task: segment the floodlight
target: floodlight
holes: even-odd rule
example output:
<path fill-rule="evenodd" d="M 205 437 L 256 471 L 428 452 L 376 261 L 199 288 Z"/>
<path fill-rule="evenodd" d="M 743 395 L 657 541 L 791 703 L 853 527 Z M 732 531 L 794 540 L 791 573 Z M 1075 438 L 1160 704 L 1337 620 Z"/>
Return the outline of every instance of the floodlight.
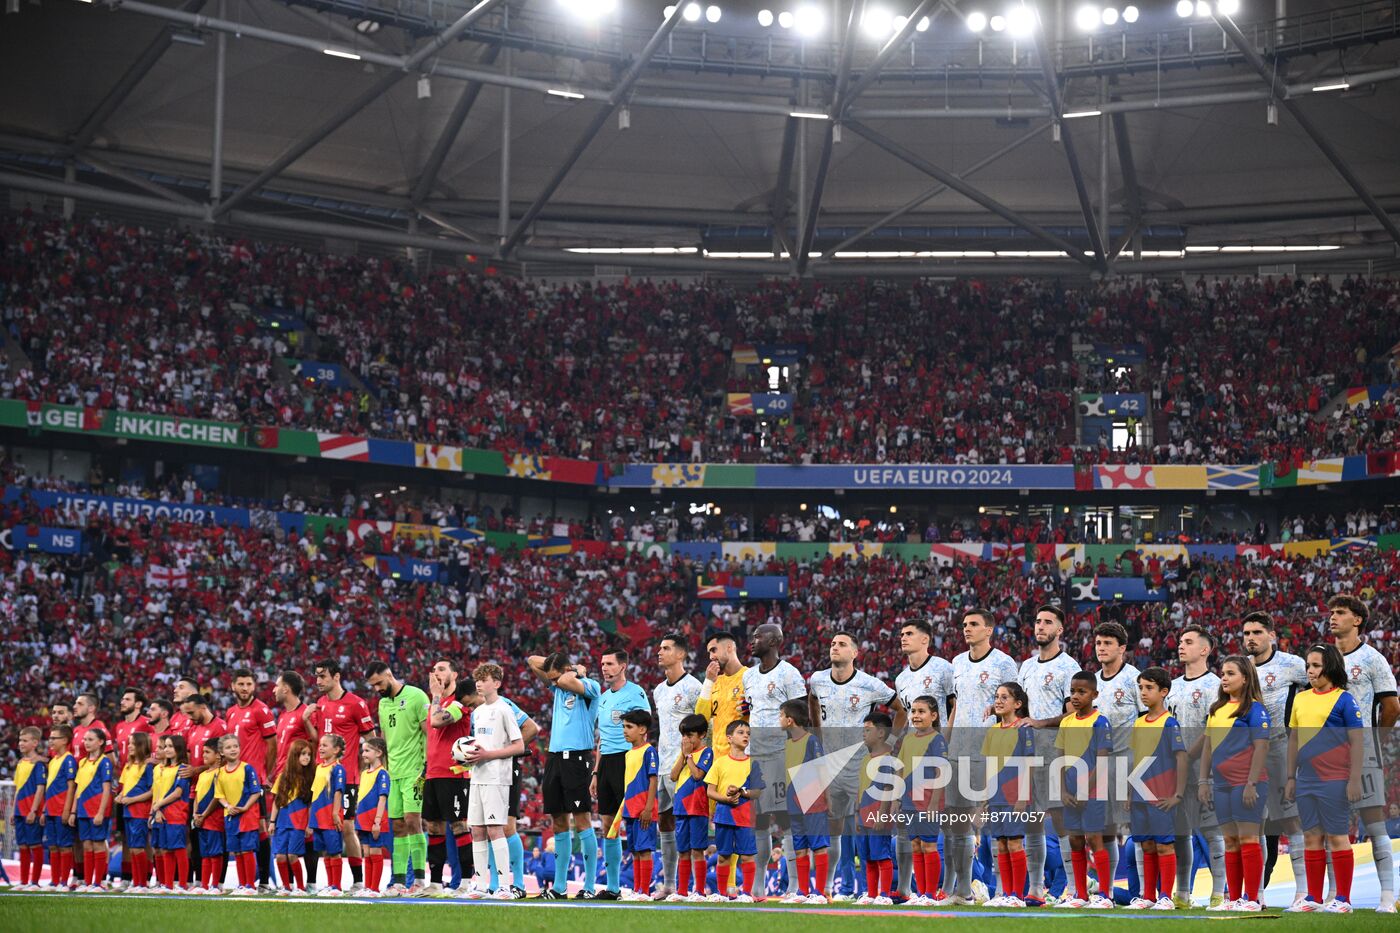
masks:
<path fill-rule="evenodd" d="M 1135 6 L 1130 5 L 1124 8 L 1122 15 L 1124 22 L 1131 24 L 1137 22 L 1139 15 L 1139 9 Z"/>
<path fill-rule="evenodd" d="M 759 11 L 757 18 L 760 26 L 767 28 L 772 26 L 774 19 L 774 14 L 769 10 L 765 9 Z"/>
<path fill-rule="evenodd" d="M 1119 18 L 1119 13 L 1117 9 L 1112 7 L 1106 7 L 1102 13 L 1102 22 L 1107 26 L 1112 26 L 1116 24 Z"/>
<path fill-rule="evenodd" d="M 1100 12 L 1096 7 L 1090 5 L 1081 7 L 1075 12 L 1075 23 L 1078 29 L 1084 32 L 1093 32 L 1098 28 Z"/>
<path fill-rule="evenodd" d="M 966 22 L 969 29 L 974 32 L 981 32 L 986 29 L 988 23 L 986 15 L 979 11 L 975 11 L 967 15 Z"/>

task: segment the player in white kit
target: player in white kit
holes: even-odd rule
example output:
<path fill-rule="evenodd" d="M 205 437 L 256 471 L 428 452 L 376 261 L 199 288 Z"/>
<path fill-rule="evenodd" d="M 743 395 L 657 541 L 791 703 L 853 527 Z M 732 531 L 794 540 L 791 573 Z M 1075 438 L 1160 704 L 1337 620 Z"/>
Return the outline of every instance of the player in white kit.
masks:
<path fill-rule="evenodd" d="M 1373 846 L 1373 854 L 1381 888 L 1379 913 L 1396 913 L 1395 878 L 1391 840 L 1387 831 L 1384 814 L 1386 786 L 1380 739 L 1382 732 L 1394 726 L 1400 713 L 1395 673 L 1382 654 L 1362 638 L 1369 615 L 1367 604 L 1353 595 L 1341 593 L 1329 600 L 1330 630 L 1347 669 L 1348 687 L 1370 731 L 1362 773 L 1362 798 L 1356 805 L 1360 819 Z"/>
<path fill-rule="evenodd" d="M 931 655 L 929 651 L 932 639 L 932 627 L 927 621 L 911 620 L 902 625 L 899 632 L 900 650 L 906 659 L 906 667 L 896 676 L 895 689 L 902 709 L 894 722 L 895 736 L 902 735 L 906 726 L 907 712 L 919 696 L 931 696 L 937 701 L 940 726 L 947 722 L 951 711 L 949 704 L 952 675 L 952 665 L 943 658 Z M 908 833 L 900 833 L 896 839 L 896 858 L 898 869 L 898 894 L 904 898 L 910 897 L 913 854 Z M 919 892 L 927 896 L 932 892 Z"/>
<path fill-rule="evenodd" d="M 994 626 L 991 610 L 972 608 L 965 611 L 962 623 L 967 650 L 957 655 L 952 662 L 954 707 L 949 719 L 949 758 L 953 765 L 953 781 L 944 793 L 950 821 L 945 827 L 945 890 L 948 895 L 939 906 L 972 905 L 973 861 L 976 855 L 978 828 L 973 819 L 986 802 L 982 794 L 974 793 L 984 783 L 985 767 L 981 750 L 986 728 L 996 721 L 991 709 L 998 687 L 1004 683 L 1017 681 L 1017 667 L 1013 659 L 990 643 Z"/>
<path fill-rule="evenodd" d="M 1197 763 L 1203 750 L 1206 724 L 1210 707 L 1219 695 L 1220 677 L 1209 669 L 1209 659 L 1215 647 L 1215 637 L 1200 626 L 1192 625 L 1183 629 L 1178 641 L 1178 659 L 1183 666 L 1184 674 L 1174 679 L 1167 700 L 1167 708 L 1177 720 L 1188 755 L 1186 794 L 1178 808 L 1178 831 L 1174 848 L 1177 859 L 1177 876 L 1173 901 L 1178 908 L 1190 908 L 1194 877 L 1192 834 L 1199 832 L 1205 836 L 1210 857 L 1209 868 L 1212 879 L 1211 905 L 1223 902 L 1226 878 L 1224 864 L 1225 843 L 1214 810 L 1202 805 L 1199 799 Z"/>
<path fill-rule="evenodd" d="M 1055 739 L 1059 723 L 1066 713 L 1071 679 L 1080 669 L 1080 664 L 1064 651 L 1061 641 L 1065 618 L 1063 610 L 1054 605 L 1043 605 L 1035 611 L 1034 636 L 1038 651 L 1022 662 L 1017 679 L 1029 699 L 1028 717 L 1035 732 L 1035 754 L 1047 764 L 1056 757 Z M 1027 876 L 1028 880 L 1026 903 L 1031 906 L 1041 906 L 1046 902 L 1045 867 L 1047 856 L 1045 821 L 1026 823 Z M 1070 840 L 1063 830 L 1063 809 L 1059 802 L 1058 787 L 1052 799 L 1049 784 L 1050 767 L 1043 766 L 1033 768 L 1031 812 L 1047 812 L 1058 836 L 1062 861 L 1070 850 Z"/>
<path fill-rule="evenodd" d="M 905 711 L 893 689 L 868 673 L 856 669 L 855 664 L 859 651 L 854 636 L 844 631 L 832 635 L 830 651 L 831 667 L 814 673 L 808 680 L 808 702 L 813 728 L 827 754 L 860 742 L 865 716 L 878 707 L 890 704 L 896 716 L 903 716 Z M 837 901 L 850 900 L 844 893 L 836 894 L 835 889 L 846 868 L 854 875 L 854 836 L 846 832 L 856 809 L 860 767 L 864 754 L 853 756 L 827 790 L 827 798 L 831 821 L 830 828 L 833 844 L 839 843 L 830 897 Z"/>
<path fill-rule="evenodd" d="M 676 785 L 670 778 L 670 771 L 681 751 L 680 721 L 693 711 L 703 684 L 686 670 L 689 648 L 683 636 L 671 632 L 661 638 L 655 658 L 665 678 L 652 689 L 652 701 L 656 716 L 658 734 L 657 749 L 661 772 L 657 792 L 660 811 L 658 826 L 665 881 L 662 896 L 673 894 L 678 861 L 673 807 Z"/>
<path fill-rule="evenodd" d="M 1118 854 L 1117 830 L 1129 830 L 1129 800 L 1120 798 L 1116 785 L 1119 772 L 1126 774 L 1131 767 L 1130 750 L 1132 727 L 1144 711 L 1140 706 L 1137 679 L 1140 671 L 1126 660 L 1128 637 L 1126 629 L 1117 622 L 1104 622 L 1094 628 L 1095 654 L 1100 666 L 1096 676 L 1099 693 L 1098 710 L 1108 719 L 1112 733 L 1114 769 L 1111 773 L 1113 780 L 1108 781 L 1107 831 L 1103 842 L 1109 855 L 1110 878 L 1115 876 Z M 1102 896 L 1112 898 L 1112 891 Z"/>
<path fill-rule="evenodd" d="M 1283 799 L 1288 745 L 1287 726 L 1294 696 L 1297 692 L 1309 689 L 1305 661 L 1302 657 L 1277 650 L 1275 624 L 1267 613 L 1255 611 L 1247 614 L 1242 621 L 1242 638 L 1246 653 L 1251 657 L 1259 678 L 1263 701 L 1270 718 L 1269 750 L 1266 768 L 1268 792 L 1265 814 L 1268 849 L 1260 893 L 1267 887 L 1277 855 L 1279 834 L 1287 836 L 1295 884 L 1294 905 L 1307 898 L 1303 838 L 1296 801 Z"/>
<path fill-rule="evenodd" d="M 743 691 L 751 733 L 749 752 L 764 776 L 766 784 L 755 808 L 756 864 L 763 867 L 763 871 L 756 871 L 751 896 L 757 900 L 764 896 L 766 870 L 771 853 L 772 826 L 775 822 L 782 828 L 784 855 L 788 865 L 788 884 L 791 891 L 796 875 L 796 853 L 787 819 L 786 735 L 779 725 L 780 708 L 785 701 L 807 697 L 807 688 L 803 676 L 794 666 L 779 656 L 785 635 L 778 624 L 766 623 L 755 628 L 750 637 L 749 653 L 758 662 L 743 672 Z"/>

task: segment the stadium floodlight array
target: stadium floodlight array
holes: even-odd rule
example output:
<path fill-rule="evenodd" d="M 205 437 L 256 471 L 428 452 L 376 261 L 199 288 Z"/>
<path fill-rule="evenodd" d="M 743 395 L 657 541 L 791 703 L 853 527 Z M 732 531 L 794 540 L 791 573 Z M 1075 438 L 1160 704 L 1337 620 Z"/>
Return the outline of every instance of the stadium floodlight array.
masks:
<path fill-rule="evenodd" d="M 1176 7 L 1177 15 L 1182 18 L 1209 18 L 1213 11 L 1226 16 L 1232 16 L 1240 11 L 1240 0 L 1217 0 L 1213 5 L 1207 0 L 1178 0 Z"/>
<path fill-rule="evenodd" d="M 895 15 L 887 7 L 873 6 L 868 8 L 862 16 L 860 27 L 863 33 L 874 40 L 882 42 L 906 27 L 909 17 L 902 15 Z M 929 16 L 923 16 L 916 25 L 916 31 L 925 32 L 930 28 L 931 22 Z"/>
<path fill-rule="evenodd" d="M 1077 9 L 1074 16 L 1075 25 L 1082 32 L 1094 32 L 1102 26 L 1112 27 L 1121 23 L 1131 25 L 1138 21 L 1141 12 L 1135 5 L 1128 5 L 1120 9 L 1114 6 L 1100 6 L 1092 4 L 1086 4 Z"/>
<path fill-rule="evenodd" d="M 616 11 L 618 6 L 617 0 L 559 0 L 560 5 L 571 15 L 579 19 L 587 21 L 597 20 Z"/>
<path fill-rule="evenodd" d="M 1037 15 L 1031 6 L 1021 0 L 1016 0 L 1004 8 L 1001 12 L 990 15 L 980 10 L 970 11 L 965 18 L 965 24 L 973 33 L 981 33 L 989 29 L 996 34 L 1004 32 L 1013 38 L 1019 39 L 1029 37 L 1037 26 Z"/>
<path fill-rule="evenodd" d="M 776 26 L 784 30 L 795 30 L 802 38 L 811 38 L 819 35 L 825 26 L 825 15 L 820 7 L 812 3 L 807 3 L 790 10 L 784 10 L 775 14 L 771 9 L 761 9 L 757 15 L 758 23 L 765 28 Z"/>

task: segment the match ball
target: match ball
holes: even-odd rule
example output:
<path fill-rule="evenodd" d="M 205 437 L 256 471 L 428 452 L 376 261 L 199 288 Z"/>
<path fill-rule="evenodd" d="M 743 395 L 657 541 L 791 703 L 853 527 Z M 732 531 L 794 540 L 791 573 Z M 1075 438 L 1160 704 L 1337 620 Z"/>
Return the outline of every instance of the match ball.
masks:
<path fill-rule="evenodd" d="M 477 745 L 474 739 L 470 737 L 461 737 L 454 742 L 452 748 L 452 755 L 455 761 L 461 764 L 468 764 L 471 756 L 477 751 Z"/>

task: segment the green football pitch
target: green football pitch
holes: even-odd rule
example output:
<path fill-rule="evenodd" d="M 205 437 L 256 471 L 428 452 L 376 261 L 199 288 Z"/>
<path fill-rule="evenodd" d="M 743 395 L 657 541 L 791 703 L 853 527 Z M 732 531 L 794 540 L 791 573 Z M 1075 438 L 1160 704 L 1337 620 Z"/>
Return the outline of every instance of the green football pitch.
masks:
<path fill-rule="evenodd" d="M 467 923 L 487 929 L 557 933 L 577 922 L 603 926 L 611 933 L 645 933 L 662 927 L 670 933 L 714 933 L 728 926 L 760 927 L 769 933 L 914 933 L 932 923 L 946 924 L 946 929 L 980 930 L 979 923 L 1012 932 L 1022 925 L 1038 933 L 1125 929 L 1127 923 L 1144 924 L 1162 933 L 1200 929 L 1229 930 L 1228 924 L 1269 922 L 1270 929 L 1294 931 L 1400 929 L 1400 923 L 1366 910 L 1349 915 L 1285 915 L 1276 910 L 1250 915 L 1185 912 L 1075 911 L 1071 917 L 1055 910 L 914 910 L 836 906 L 820 909 L 771 906 L 710 905 L 488 904 L 447 901 L 367 902 L 317 900 L 219 899 L 0 894 L 0 931 L 52 931 L 56 929 L 78 929 L 106 933 L 167 928 L 255 930 L 294 929 L 453 931 L 459 933 Z"/>

